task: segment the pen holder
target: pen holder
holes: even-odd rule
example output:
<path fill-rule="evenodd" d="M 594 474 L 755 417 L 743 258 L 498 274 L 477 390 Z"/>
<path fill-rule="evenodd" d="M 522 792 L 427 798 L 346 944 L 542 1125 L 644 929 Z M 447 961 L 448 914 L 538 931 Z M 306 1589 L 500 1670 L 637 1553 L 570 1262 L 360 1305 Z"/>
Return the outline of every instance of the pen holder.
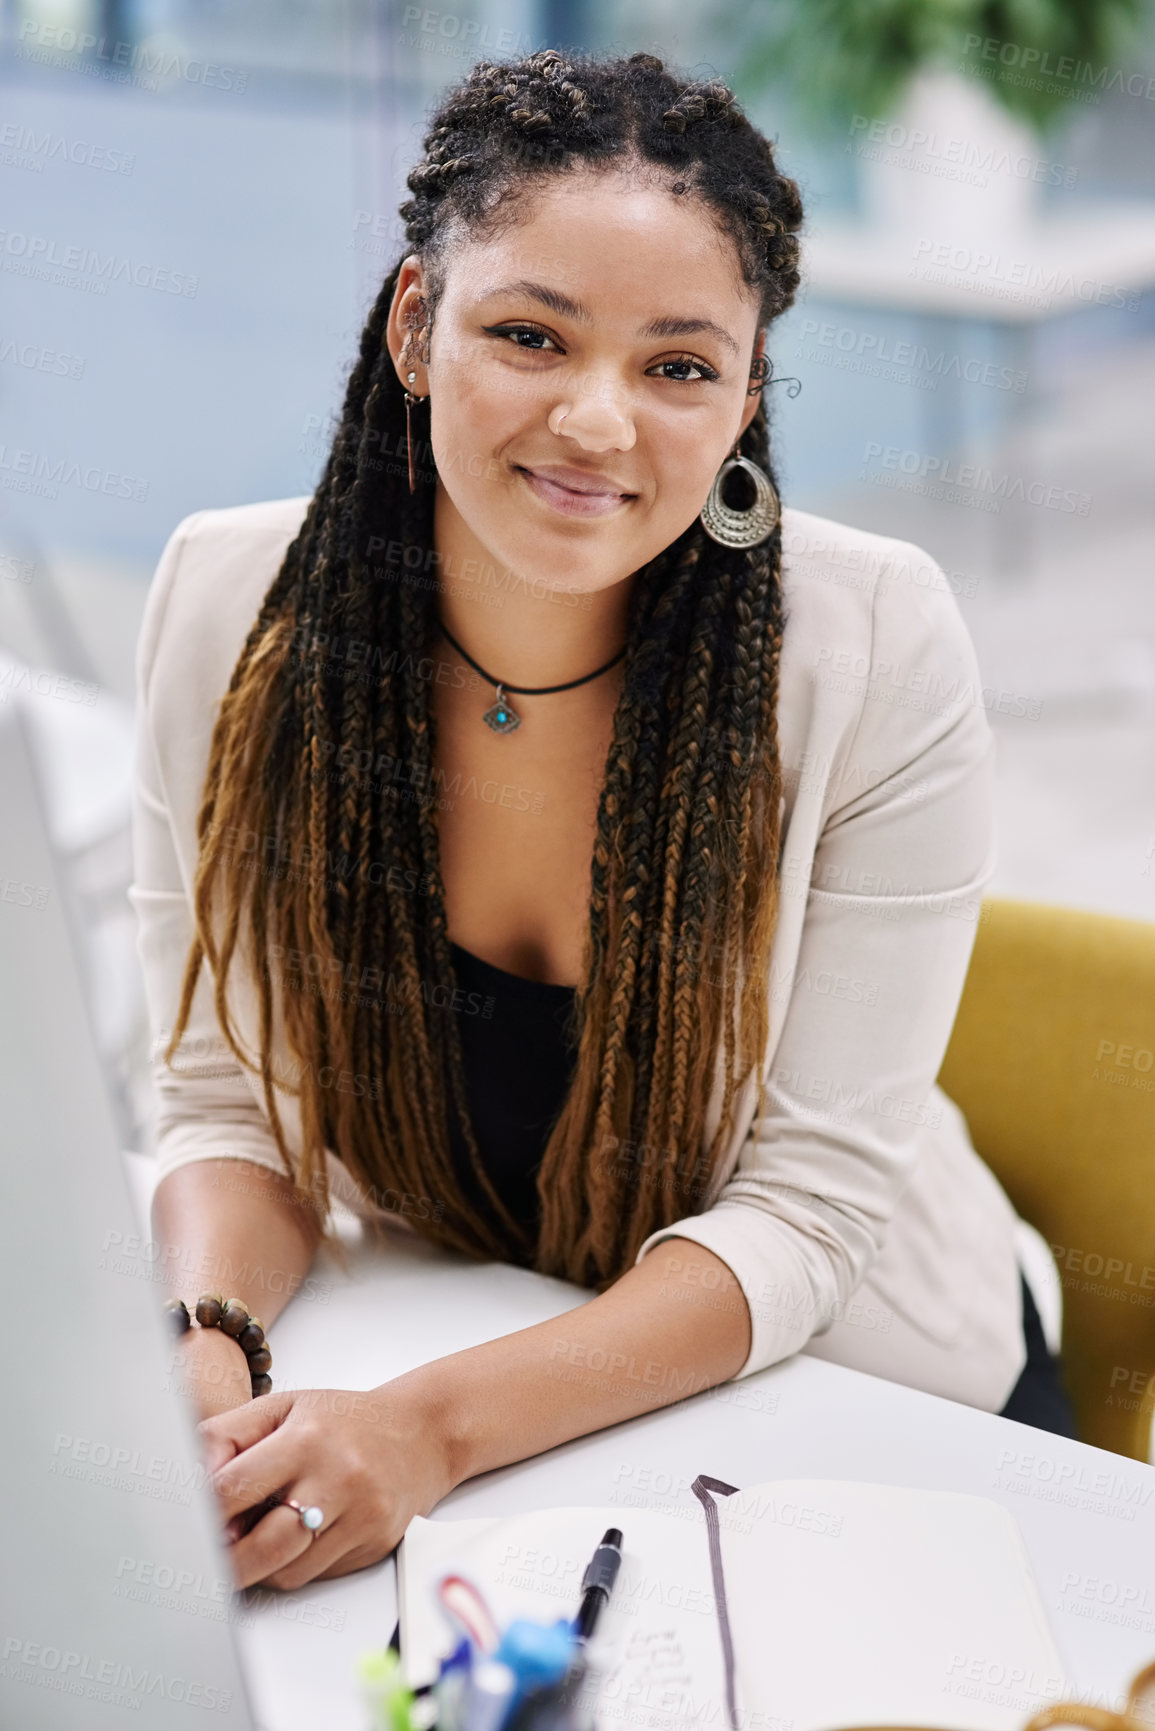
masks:
<path fill-rule="evenodd" d="M 579 1661 L 561 1680 L 524 1694 L 502 1726 L 500 1731 L 596 1731 L 589 1700 L 587 1666 Z"/>

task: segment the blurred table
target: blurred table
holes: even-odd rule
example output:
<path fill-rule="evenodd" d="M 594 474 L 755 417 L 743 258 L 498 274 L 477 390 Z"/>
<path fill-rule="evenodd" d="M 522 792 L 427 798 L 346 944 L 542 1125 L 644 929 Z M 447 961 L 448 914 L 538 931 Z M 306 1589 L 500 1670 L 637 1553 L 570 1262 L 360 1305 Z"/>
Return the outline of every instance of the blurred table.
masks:
<path fill-rule="evenodd" d="M 1155 288 L 1155 203 L 1136 201 L 1124 204 L 1090 203 L 1076 214 L 1052 215 L 1011 234 L 955 240 L 924 225 L 891 230 L 847 222 L 819 223 L 803 242 L 804 291 L 808 300 L 911 315 L 915 347 L 932 352 L 943 344 L 942 327 L 970 322 L 996 327 L 1001 364 L 1030 382 L 1036 379 L 1041 328 L 1062 316 L 1099 309 L 1120 317 L 1138 315 L 1142 296 Z M 921 392 L 921 441 L 925 453 L 954 457 L 959 443 L 958 393 Z M 998 565 L 1007 573 L 1029 569 L 1033 550 L 1026 511 L 999 513 L 995 544 Z M 1026 393 L 1009 395 L 1006 434 L 1021 433 Z"/>
<path fill-rule="evenodd" d="M 684 1501 L 682 1483 L 705 1471 L 740 1486 L 783 1477 L 846 1478 L 985 1495 L 1008 1507 L 1019 1522 L 1068 1681 L 1104 1704 L 1118 1704 L 1133 1673 L 1155 1656 L 1155 1598 L 1150 1561 L 1155 1552 L 1155 1468 L 822 1361 L 802 1353 L 775 1367 L 468 1482 L 439 1504 L 434 1519 L 510 1515 L 534 1507 L 591 1504 L 667 1506 Z M 274 1326 L 278 1386 L 369 1389 L 424 1362 L 559 1315 L 589 1300 L 582 1290 L 507 1265 L 477 1265 L 434 1249 L 399 1230 L 384 1250 L 362 1244 L 351 1230 L 348 1276 L 323 1252 L 314 1262 L 312 1276 Z M 358 1653 L 387 1644 L 396 1620 L 395 1565 L 388 1560 L 346 1577 L 284 1594 L 259 1593 L 261 1606 L 237 1633 L 262 1731 L 364 1731 L 353 1676 Z M 127 1156 L 139 1203 L 147 1202 L 151 1161 Z M 1109 1619 L 1122 1591 L 1133 1586 L 1129 1615 Z"/>
<path fill-rule="evenodd" d="M 852 305 L 872 305 L 962 319 L 979 318 L 1031 329 L 1042 320 L 1097 305 L 1134 310 L 1138 295 L 1155 286 L 1155 204 L 1139 201 L 1121 205 L 1092 205 L 1084 212 L 1047 218 L 1015 235 L 977 243 L 896 230 L 892 232 L 850 223 L 826 223 L 805 237 L 804 270 L 809 293 Z"/>

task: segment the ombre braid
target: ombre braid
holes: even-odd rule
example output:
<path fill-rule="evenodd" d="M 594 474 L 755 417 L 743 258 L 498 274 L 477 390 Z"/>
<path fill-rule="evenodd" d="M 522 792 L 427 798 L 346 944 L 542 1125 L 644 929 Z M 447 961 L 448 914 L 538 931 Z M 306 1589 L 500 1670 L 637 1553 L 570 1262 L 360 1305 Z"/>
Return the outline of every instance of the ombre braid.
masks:
<path fill-rule="evenodd" d="M 587 935 L 572 1024 L 578 1047 L 574 1076 L 537 1178 L 542 1220 L 534 1243 L 507 1211 L 486 1172 L 470 1121 L 457 1019 L 427 1002 L 427 987 L 454 987 L 433 803 L 390 779 L 334 771 L 338 745 L 350 764 L 405 762 L 419 787 L 433 786 L 436 740 L 429 684 L 418 675 L 436 607 L 430 592 L 372 568 L 368 549 L 389 539 L 422 561 L 433 543 L 433 488 L 408 493 L 405 462 L 384 463 L 382 452 L 404 450 L 404 397 L 384 338 L 401 265 L 385 280 L 364 329 L 322 479 L 245 642 L 216 719 L 198 824 L 195 923 L 170 1060 L 186 1027 L 201 966 L 211 970 L 217 1019 L 237 1058 L 260 1074 L 269 1118 L 288 1175 L 324 1212 L 328 1204 L 324 1151 L 331 1148 L 372 1198 L 403 1191 L 439 1204 L 412 1220 L 425 1236 L 471 1254 L 518 1261 L 589 1286 L 604 1286 L 627 1269 L 648 1234 L 702 1208 L 739 1086 L 763 1061 L 767 1041 L 769 953 L 776 919 L 781 779 L 775 719 L 781 642 L 780 530 L 751 550 L 722 549 L 695 523 L 639 573 L 630 601 L 629 646 L 597 814 Z M 764 326 L 790 306 L 798 284 L 799 192 L 722 83 L 684 81 L 651 55 L 566 57 L 552 50 L 504 63 L 482 61 L 439 103 L 400 213 L 424 271 L 427 342 L 458 235 L 500 233 L 545 177 L 577 168 L 658 167 L 670 192 L 694 198 L 731 242 Z M 240 822 L 303 869 L 267 874 L 230 871 L 219 839 Z M 256 1060 L 240 1047 L 225 989 L 238 948 L 256 983 L 260 1028 Z M 324 647 L 342 635 L 389 650 L 391 671 L 373 683 L 350 677 Z M 351 982 L 349 991 L 309 994 L 271 967 L 272 950 L 309 956 L 320 976 Z M 300 1097 L 302 1152 L 291 1158 L 277 1106 L 277 1090 Z M 771 474 L 765 406 L 760 404 L 740 447 Z M 271 1049 L 280 1026 L 303 1077 L 294 1089 L 274 1078 Z M 719 1051 L 726 1077 L 720 1122 L 706 1145 L 706 1107 Z M 326 1064 L 367 1080 L 359 1096 L 319 1085 Z M 470 1171 L 455 1169 L 449 1135 L 450 1104 L 462 1124 Z M 381 883 L 366 870 L 376 852 L 390 864 Z M 360 987 L 367 975 L 389 980 L 388 995 Z"/>

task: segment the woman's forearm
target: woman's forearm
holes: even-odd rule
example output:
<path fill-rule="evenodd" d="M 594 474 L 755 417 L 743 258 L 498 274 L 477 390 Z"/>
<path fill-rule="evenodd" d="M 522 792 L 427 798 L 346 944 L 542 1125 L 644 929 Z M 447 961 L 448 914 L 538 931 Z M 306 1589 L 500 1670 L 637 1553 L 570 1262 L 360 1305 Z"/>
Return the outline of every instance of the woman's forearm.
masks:
<path fill-rule="evenodd" d="M 305 1279 L 321 1232 L 314 1212 L 301 1206 L 287 1179 L 254 1163 L 228 1158 L 192 1162 L 167 1174 L 155 1188 L 152 1209 L 153 1230 L 165 1297 L 181 1298 L 192 1313 L 199 1295 L 207 1289 L 238 1300 L 268 1328 Z M 178 1387 L 191 1398 L 201 1418 L 233 1408 L 252 1398 L 247 1358 L 237 1342 L 216 1328 L 190 1328 L 175 1347 L 174 1370 L 179 1368 Z"/>
<path fill-rule="evenodd" d="M 749 1309 L 737 1281 L 722 1260 L 693 1241 L 673 1238 L 660 1244 L 602 1295 L 561 1317 L 432 1362 L 401 1378 L 425 1404 L 444 1448 L 452 1483 L 533 1456 L 563 1442 L 666 1405 L 734 1377 L 748 1357 L 751 1337 Z"/>
<path fill-rule="evenodd" d="M 206 1458 L 233 1543 L 230 1554 L 239 1587 L 261 1581 L 288 1590 L 377 1562 L 395 1548 L 415 1515 L 428 1515 L 462 1480 L 543 1452 L 560 1443 L 666 1405 L 734 1376 L 748 1358 L 751 1329 L 746 1300 L 726 1265 L 692 1241 L 673 1238 L 658 1245 L 607 1292 L 550 1321 L 434 1361 L 359 1395 L 330 1390 L 277 1391 L 239 1409 L 209 1417 L 203 1429 Z M 285 1487 L 327 1513 L 318 1543 L 301 1542 L 300 1524 L 274 1511 L 248 1532 L 236 1528 L 244 1513 Z"/>
<path fill-rule="evenodd" d="M 199 1293 L 208 1290 L 239 1299 L 267 1327 L 284 1308 L 306 1277 L 322 1232 L 315 1213 L 297 1199 L 287 1178 L 243 1159 L 223 1158 L 196 1161 L 171 1171 L 157 1184 L 152 1203 L 152 1223 L 167 1297 L 181 1297 L 192 1310 Z"/>

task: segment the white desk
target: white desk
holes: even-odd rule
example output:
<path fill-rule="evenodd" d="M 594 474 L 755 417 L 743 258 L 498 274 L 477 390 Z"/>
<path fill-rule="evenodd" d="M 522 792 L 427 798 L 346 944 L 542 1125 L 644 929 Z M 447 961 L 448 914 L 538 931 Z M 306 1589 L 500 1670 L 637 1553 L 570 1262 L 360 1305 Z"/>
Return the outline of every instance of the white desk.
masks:
<path fill-rule="evenodd" d="M 1155 1657 L 1155 1468 L 802 1355 L 773 1368 L 462 1485 L 438 1507 L 435 1518 L 511 1514 L 532 1506 L 681 1501 L 678 1483 L 705 1471 L 740 1486 L 779 1477 L 827 1476 L 978 1493 L 1002 1502 L 1020 1523 L 1068 1679 L 1094 1699 L 1117 1706 L 1131 1674 Z M 315 1297 L 297 1296 L 274 1326 L 277 1385 L 368 1389 L 423 1362 L 565 1312 L 587 1299 L 578 1289 L 503 1265 L 470 1265 L 398 1234 L 387 1250 L 357 1249 L 346 1277 L 323 1254 L 314 1265 Z M 354 1659 L 365 1649 L 386 1644 L 396 1621 L 394 1567 L 388 1561 L 346 1577 L 270 1598 L 238 1632 L 262 1731 L 363 1731 L 354 1682 Z M 1078 1594 L 1071 1577 L 1109 1598 L 1136 1587 L 1127 1623 L 1106 1621 L 1115 1607 Z M 140 1186 L 150 1163 L 132 1158 L 133 1178 Z M 1060 1474 L 1070 1504 L 1051 1500 Z"/>
<path fill-rule="evenodd" d="M 537 1505 L 667 1501 L 680 1495 L 677 1485 L 704 1470 L 740 1486 L 780 1476 L 846 1477 L 987 1494 L 1006 1504 L 1020 1521 L 1061 1655 L 1079 1688 L 1118 1693 L 1141 1664 L 1155 1658 L 1155 1469 L 802 1355 L 767 1371 L 463 1485 L 437 1509 L 438 1517 L 512 1513 Z M 274 1328 L 279 1381 L 302 1386 L 368 1388 L 432 1358 L 562 1313 L 585 1296 L 557 1282 L 501 1266 L 477 1268 L 397 1237 L 395 1251 L 359 1254 L 350 1279 L 319 1262 L 314 1274 L 332 1286 L 326 1301 L 295 1301 Z M 387 1642 L 397 1614 L 393 1565 L 385 1563 L 336 1582 L 306 1588 L 261 1611 L 241 1636 L 263 1725 L 270 1731 L 362 1731 L 352 1682 L 355 1656 L 364 1648 Z M 1120 1626 L 1063 1608 L 1075 1604 L 1092 1613 L 1112 1608 L 1063 1588 L 1071 1573 L 1115 1585 L 1093 1590 L 1116 1596 L 1128 1585 L 1141 1589 L 1130 1609 L 1139 1628 Z M 1063 1468 L 1075 1508 L 1043 1500 Z M 1123 1495 L 1097 1499 L 1090 1487 L 1109 1483 Z"/>

